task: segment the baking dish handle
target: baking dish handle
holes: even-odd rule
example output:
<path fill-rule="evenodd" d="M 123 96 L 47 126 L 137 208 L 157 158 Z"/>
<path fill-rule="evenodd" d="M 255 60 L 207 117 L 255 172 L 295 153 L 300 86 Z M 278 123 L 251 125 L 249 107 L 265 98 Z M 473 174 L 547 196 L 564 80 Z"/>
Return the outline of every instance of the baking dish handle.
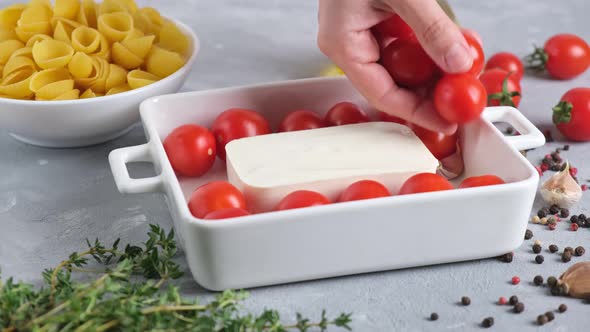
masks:
<path fill-rule="evenodd" d="M 542 132 L 519 111 L 515 108 L 511 107 L 504 106 L 500 107 L 489 107 L 485 109 L 482 115 L 484 119 L 492 123 L 499 122 L 506 122 L 517 130 L 521 134 L 516 136 L 506 136 L 505 138 L 510 145 L 521 151 L 539 147 L 545 145 L 545 138 Z"/>
<path fill-rule="evenodd" d="M 111 168 L 118 190 L 122 193 L 138 193 L 157 192 L 162 190 L 162 179 L 161 175 L 147 178 L 135 179 L 131 178 L 126 165 L 131 162 L 153 162 L 149 150 L 149 143 L 141 145 L 121 148 L 112 151 L 109 155 L 109 161 Z"/>

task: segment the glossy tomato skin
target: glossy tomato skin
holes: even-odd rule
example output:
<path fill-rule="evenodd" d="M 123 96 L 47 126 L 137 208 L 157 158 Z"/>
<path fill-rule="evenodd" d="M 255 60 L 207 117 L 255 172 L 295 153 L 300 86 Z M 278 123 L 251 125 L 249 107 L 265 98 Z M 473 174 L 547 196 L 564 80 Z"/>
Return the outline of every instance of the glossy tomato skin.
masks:
<path fill-rule="evenodd" d="M 480 76 L 479 79 L 485 88 L 488 96 L 501 93 L 503 92 L 503 83 L 506 78 L 508 78 L 507 83 L 507 92 L 509 93 L 518 92 L 518 96 L 510 97 L 515 107 L 518 107 L 521 99 L 522 90 L 519 82 L 516 77 L 512 74 L 500 68 L 495 68 L 484 71 Z M 488 106 L 501 106 L 501 100 L 488 98 Z M 502 105 L 506 107 L 510 105 Z"/>
<path fill-rule="evenodd" d="M 561 99 L 561 102 L 554 109 L 553 121 L 560 132 L 570 140 L 582 142 L 586 141 L 590 141 L 590 88 L 575 88 L 565 93 Z"/>
<path fill-rule="evenodd" d="M 280 122 L 279 132 L 286 132 L 303 130 L 314 129 L 325 127 L 325 123 L 322 117 L 318 114 L 312 111 L 306 110 L 298 110 L 290 113 L 286 115 L 284 119 Z"/>
<path fill-rule="evenodd" d="M 370 180 L 362 180 L 352 184 L 345 189 L 341 194 L 337 202 L 344 202 L 362 200 L 376 198 L 387 197 L 392 195 L 387 188 L 379 182 Z"/>
<path fill-rule="evenodd" d="M 463 35 L 467 42 L 473 58 L 473 64 L 471 69 L 467 72 L 475 76 L 479 76 L 482 71 L 484 67 L 485 59 L 485 55 L 481 44 L 479 40 L 475 38 L 473 34 L 463 31 Z"/>
<path fill-rule="evenodd" d="M 212 128 L 212 132 L 217 142 L 217 154 L 221 160 L 225 160 L 226 156 L 225 145 L 233 140 L 241 138 L 268 134 L 271 132 L 270 127 L 266 119 L 259 113 L 251 110 L 236 108 L 232 108 L 221 113 L 214 122 Z"/>
<path fill-rule="evenodd" d="M 204 219 L 209 220 L 215 220 L 233 218 L 239 217 L 246 216 L 250 214 L 249 212 L 241 208 L 226 208 L 228 209 L 223 209 L 214 211 L 207 214 L 204 218 Z"/>
<path fill-rule="evenodd" d="M 413 124 L 410 127 L 416 135 L 424 144 L 437 160 L 441 160 L 453 154 L 457 151 L 458 134 L 456 133 L 452 135 L 445 135 L 441 133 L 429 130 Z"/>
<path fill-rule="evenodd" d="M 382 52 L 381 59 L 381 63 L 391 76 L 397 85 L 408 88 L 415 88 L 429 83 L 436 75 L 438 71 L 438 67 L 418 42 L 398 39 L 389 44 Z"/>
<path fill-rule="evenodd" d="M 467 178 L 462 181 L 458 188 L 468 188 L 486 186 L 503 184 L 506 182 L 499 177 L 494 175 L 484 175 L 480 176 L 471 177 Z"/>
<path fill-rule="evenodd" d="M 389 114 L 382 111 L 378 111 L 378 117 L 379 121 L 385 122 L 389 122 L 396 123 L 404 125 L 406 124 L 406 121 L 403 119 Z"/>
<path fill-rule="evenodd" d="M 439 191 L 450 190 L 455 189 L 452 185 L 448 180 L 441 176 L 437 174 L 429 173 L 420 173 L 413 176 L 406 180 L 399 191 L 399 195 Z"/>
<path fill-rule="evenodd" d="M 447 74 L 437 83 L 434 93 L 434 100 L 435 108 L 441 117 L 449 122 L 463 124 L 469 122 L 478 118 L 487 104 L 487 94 L 484 86 L 477 78 L 470 74 Z"/>
<path fill-rule="evenodd" d="M 397 14 L 393 14 L 392 16 L 376 25 L 373 30 L 379 38 L 394 38 L 413 41 L 417 40 L 414 32 L 410 26 Z"/>
<path fill-rule="evenodd" d="M 581 38 L 572 34 L 558 34 L 547 40 L 544 46 L 544 50 L 548 57 L 545 67 L 547 71 L 552 77 L 563 80 L 571 79 L 578 76 L 587 70 L 590 65 L 590 46 Z"/>
<path fill-rule="evenodd" d="M 213 165 L 215 161 L 216 149 L 216 143 L 213 134 L 206 128 L 196 125 L 183 125 L 173 130 L 164 140 L 163 145 L 172 167 L 178 175 L 190 177 L 197 177 L 206 173 Z"/>
<path fill-rule="evenodd" d="M 204 218 L 209 214 L 215 211 L 233 208 L 237 208 L 246 210 L 246 200 L 242 193 L 233 185 L 225 181 L 217 181 L 208 183 L 197 188 L 190 197 L 189 204 L 189 210 L 191 211 L 192 215 L 198 218 Z"/>
<path fill-rule="evenodd" d="M 300 190 L 291 193 L 283 198 L 279 203 L 275 209 L 276 211 L 295 209 L 316 206 L 330 204 L 330 200 L 321 194 L 313 191 L 304 190 Z"/>
<path fill-rule="evenodd" d="M 367 114 L 355 104 L 350 102 L 340 102 L 333 106 L 327 113 L 324 120 L 327 126 L 336 126 L 368 122 L 370 120 Z"/>
<path fill-rule="evenodd" d="M 512 53 L 506 52 L 500 52 L 490 57 L 486 64 L 485 69 L 486 71 L 490 69 L 496 69 L 494 68 L 502 69 L 508 72 L 512 72 L 511 76 L 513 76 L 518 82 L 522 79 L 524 72 L 524 67 L 522 61 L 517 56 Z"/>

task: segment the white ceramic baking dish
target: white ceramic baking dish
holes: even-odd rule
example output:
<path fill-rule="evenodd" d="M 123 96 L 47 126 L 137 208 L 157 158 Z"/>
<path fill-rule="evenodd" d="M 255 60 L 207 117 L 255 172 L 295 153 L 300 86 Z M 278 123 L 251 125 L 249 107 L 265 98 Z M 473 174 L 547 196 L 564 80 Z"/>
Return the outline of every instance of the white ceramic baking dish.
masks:
<path fill-rule="evenodd" d="M 303 108 L 324 112 L 335 103 L 348 100 L 359 104 L 375 116 L 374 112 L 345 78 L 320 78 L 161 96 L 145 101 L 141 106 L 141 116 L 148 140 L 147 144 L 115 150 L 108 156 L 118 189 L 123 193 L 160 192 L 164 193 L 191 271 L 196 281 L 205 288 L 212 290 L 246 288 L 314 279 L 491 257 L 510 252 L 521 245 L 539 181 L 538 173 L 519 151 L 544 145 L 544 135 L 513 107 L 487 108 L 481 119 L 461 128 L 461 140 L 465 163 L 465 176 L 495 173 L 510 183 L 503 185 L 392 197 L 279 212 L 273 212 L 232 219 L 210 221 L 193 218 L 187 207 L 187 198 L 198 185 L 217 179 L 225 179 L 225 165 L 218 161 L 208 175 L 197 179 L 177 178 L 166 157 L 162 141 L 176 126 L 189 123 L 210 126 L 219 112 L 231 107 L 243 107 L 258 110 L 276 127 L 282 116 L 290 111 Z M 125 164 L 138 161 L 152 162 L 158 175 L 150 178 L 131 179 Z M 508 122 L 523 135 L 505 138 L 492 122 Z"/>

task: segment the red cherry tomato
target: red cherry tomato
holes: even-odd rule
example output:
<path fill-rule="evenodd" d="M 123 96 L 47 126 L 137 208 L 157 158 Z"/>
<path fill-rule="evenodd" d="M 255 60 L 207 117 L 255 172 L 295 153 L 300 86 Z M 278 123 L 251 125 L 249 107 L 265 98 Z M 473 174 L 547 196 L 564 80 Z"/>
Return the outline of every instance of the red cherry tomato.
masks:
<path fill-rule="evenodd" d="M 309 207 L 330 204 L 330 201 L 323 195 L 319 193 L 313 191 L 303 190 L 299 190 L 301 191 L 296 191 L 284 197 L 279 203 L 275 209 L 276 211 Z"/>
<path fill-rule="evenodd" d="M 379 121 L 385 122 L 389 122 L 396 123 L 404 125 L 406 124 L 406 121 L 405 120 L 400 118 L 381 111 L 378 111 L 378 117 Z"/>
<path fill-rule="evenodd" d="M 347 187 L 341 194 L 338 200 L 340 202 L 354 201 L 361 200 L 391 196 L 390 192 L 385 186 L 378 182 L 370 180 L 363 180 L 354 183 Z"/>
<path fill-rule="evenodd" d="M 249 212 L 243 209 L 239 208 L 226 208 L 228 209 L 217 210 L 207 214 L 203 219 L 212 220 L 225 219 L 239 217 L 246 216 L 250 214 Z"/>
<path fill-rule="evenodd" d="M 217 153 L 220 159 L 225 160 L 226 155 L 225 148 L 226 144 L 235 139 L 260 135 L 269 134 L 271 131 L 267 120 L 259 113 L 251 110 L 236 108 L 232 108 L 221 113 L 214 122 L 212 128 L 212 132 L 217 141 Z"/>
<path fill-rule="evenodd" d="M 441 117 L 452 123 L 457 123 L 461 124 L 469 122 L 478 118 L 486 106 L 487 102 L 487 94 L 485 88 L 477 78 L 469 74 L 447 74 L 437 83 L 434 93 L 434 100 L 435 108 Z"/>
<path fill-rule="evenodd" d="M 471 33 L 463 31 L 463 35 L 465 38 L 471 51 L 473 59 L 473 64 L 471 68 L 468 72 L 473 75 L 478 76 L 484 68 L 485 58 L 484 52 L 482 46 L 479 41 L 479 40 L 474 37 Z"/>
<path fill-rule="evenodd" d="M 429 173 L 421 173 L 413 176 L 408 179 L 402 186 L 400 190 L 399 195 L 439 191 L 448 190 L 454 189 L 451 183 L 443 177 L 437 174 Z"/>
<path fill-rule="evenodd" d="M 516 77 L 511 73 L 499 68 L 485 70 L 480 76 L 479 79 L 485 88 L 488 96 L 488 106 L 509 106 L 518 107 L 521 99 L 521 89 L 520 84 Z"/>
<path fill-rule="evenodd" d="M 484 175 L 480 176 L 471 177 L 467 178 L 462 181 L 458 188 L 468 188 L 485 186 L 496 185 L 506 183 L 502 179 L 494 175 Z"/>
<path fill-rule="evenodd" d="M 388 37 L 406 40 L 416 40 L 415 34 L 411 27 L 397 14 L 393 14 L 392 16 L 376 25 L 373 30 L 378 37 L 384 38 Z"/>
<path fill-rule="evenodd" d="M 382 51 L 381 60 L 382 64 L 392 77 L 396 84 L 409 88 L 415 88 L 426 84 L 432 80 L 436 75 L 438 71 L 438 67 L 418 42 L 397 39 L 390 44 Z"/>
<path fill-rule="evenodd" d="M 414 132 L 420 139 L 428 149 L 432 153 L 436 159 L 441 160 L 455 153 L 457 149 L 458 133 L 448 136 L 438 132 L 428 130 L 419 126 L 412 124 L 411 128 Z"/>
<path fill-rule="evenodd" d="M 197 125 L 183 125 L 172 131 L 165 139 L 163 145 L 172 167 L 176 173 L 183 176 L 194 177 L 200 176 L 206 173 L 213 165 L 215 161 L 216 147 L 215 138 L 208 129 Z"/>
<path fill-rule="evenodd" d="M 561 100 L 553 109 L 553 121 L 556 125 L 559 131 L 567 138 L 574 141 L 590 141 L 590 88 L 574 88 L 562 96 Z"/>
<path fill-rule="evenodd" d="M 527 60 L 533 68 L 540 69 L 546 69 L 550 76 L 557 79 L 564 80 L 571 79 L 585 72 L 590 65 L 590 46 L 581 38 L 572 34 L 558 34 L 546 41 L 543 49 L 537 48 L 534 53 L 528 56 Z"/>
<path fill-rule="evenodd" d="M 300 110 L 289 113 L 283 120 L 280 125 L 279 130 L 281 132 L 286 132 L 302 130 L 313 129 L 321 128 L 325 126 L 324 121 L 321 116 L 314 112 L 306 110 Z"/>
<path fill-rule="evenodd" d="M 513 76 L 518 82 L 522 79 L 524 72 L 524 67 L 520 59 L 515 55 L 511 53 L 505 52 L 501 52 L 492 56 L 487 62 L 485 70 L 497 68 L 502 69 L 508 72 L 512 72 L 511 76 Z"/>
<path fill-rule="evenodd" d="M 198 218 L 202 218 L 215 211 L 232 208 L 246 209 L 246 202 L 244 196 L 236 187 L 229 183 L 224 181 L 214 181 L 206 184 L 196 189 L 192 194 L 189 201 L 189 209 L 193 215 Z"/>
<path fill-rule="evenodd" d="M 348 102 L 342 102 L 333 106 L 328 112 L 325 117 L 325 121 L 328 126 L 338 126 L 343 125 L 360 123 L 369 122 L 369 118 L 367 114 L 356 105 L 356 104 Z"/>
<path fill-rule="evenodd" d="M 461 28 L 461 32 L 464 34 L 470 34 L 480 45 L 483 49 L 483 42 L 481 36 L 474 30 L 465 28 Z"/>

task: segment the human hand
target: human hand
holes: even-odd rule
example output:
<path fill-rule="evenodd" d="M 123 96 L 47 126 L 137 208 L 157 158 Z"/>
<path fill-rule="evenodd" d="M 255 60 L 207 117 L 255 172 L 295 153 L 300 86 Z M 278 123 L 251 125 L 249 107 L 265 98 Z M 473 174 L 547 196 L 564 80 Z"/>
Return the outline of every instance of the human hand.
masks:
<path fill-rule="evenodd" d="M 372 27 L 396 13 L 410 25 L 424 49 L 441 69 L 448 73 L 457 73 L 469 71 L 473 61 L 467 43 L 460 30 L 445 13 L 435 0 L 319 0 L 319 22 L 318 45 L 321 51 L 345 72 L 348 78 L 375 108 L 430 130 L 451 134 L 456 131 L 457 125 L 449 123 L 440 117 L 434 108 L 433 102 L 409 90 L 397 86 L 385 68 L 378 63 L 380 56 L 380 46 L 371 31 Z"/>

